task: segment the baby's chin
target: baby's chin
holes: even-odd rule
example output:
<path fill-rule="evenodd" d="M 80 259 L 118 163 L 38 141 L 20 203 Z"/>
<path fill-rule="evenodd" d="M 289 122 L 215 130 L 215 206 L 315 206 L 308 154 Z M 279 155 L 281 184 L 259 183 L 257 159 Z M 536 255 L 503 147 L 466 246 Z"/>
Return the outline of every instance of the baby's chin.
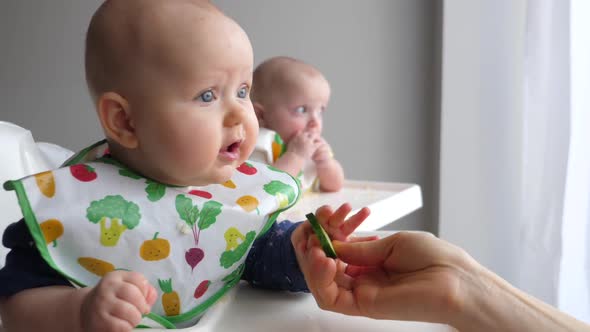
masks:
<path fill-rule="evenodd" d="M 216 178 L 211 179 L 211 183 L 209 184 L 223 184 L 232 179 L 232 178 L 236 171 L 236 169 L 241 163 L 236 166 L 232 165 L 229 165 L 223 168 L 221 172 L 214 177 Z"/>
<path fill-rule="evenodd" d="M 179 186 L 205 186 L 215 184 L 224 184 L 231 180 L 234 175 L 237 171 L 236 169 L 246 160 L 234 163 L 230 165 L 226 165 L 213 174 L 203 178 L 197 179 L 192 179 L 178 182 L 184 182 L 181 184 L 176 184 Z"/>
<path fill-rule="evenodd" d="M 223 172 L 223 173 L 199 178 L 185 179 L 177 179 L 171 183 L 166 183 L 174 186 L 185 187 L 202 187 L 215 184 L 222 184 L 226 182 L 231 179 L 232 175 L 234 174 L 233 170 L 229 170 L 229 172 Z M 230 173 L 228 175 L 224 173 Z"/>

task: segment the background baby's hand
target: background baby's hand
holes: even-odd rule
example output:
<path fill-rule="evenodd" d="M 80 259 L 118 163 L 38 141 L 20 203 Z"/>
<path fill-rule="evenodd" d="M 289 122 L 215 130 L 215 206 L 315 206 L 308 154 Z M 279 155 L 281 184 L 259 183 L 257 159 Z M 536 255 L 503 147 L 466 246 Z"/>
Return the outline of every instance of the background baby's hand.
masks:
<path fill-rule="evenodd" d="M 88 294 L 82 305 L 80 319 L 84 331 L 130 331 L 141 322 L 142 314 L 148 314 L 157 297 L 157 293 L 155 289 L 147 280 L 144 276 L 135 272 L 119 271 L 115 271 L 105 275 L 101 280 Z"/>
<path fill-rule="evenodd" d="M 351 212 L 352 208 L 348 202 L 340 206 L 334 213 L 331 207 L 327 206 L 322 206 L 316 210 L 316 217 L 324 229 L 328 234 L 332 240 L 347 241 L 349 237 L 356 229 L 370 214 L 370 210 L 365 207 L 360 210 L 355 214 L 347 219 L 346 216 Z"/>
<path fill-rule="evenodd" d="M 323 142 L 323 140 L 317 133 L 308 131 L 301 131 L 294 137 L 290 141 L 287 147 L 287 151 L 293 152 L 299 156 L 304 159 L 311 159 L 312 156 Z"/>
<path fill-rule="evenodd" d="M 332 150 L 330 146 L 325 140 L 323 137 L 319 137 L 318 140 L 318 146 L 316 150 L 312 155 L 312 159 L 316 164 L 320 164 L 324 162 L 325 161 L 330 160 L 333 158 L 333 154 Z"/>

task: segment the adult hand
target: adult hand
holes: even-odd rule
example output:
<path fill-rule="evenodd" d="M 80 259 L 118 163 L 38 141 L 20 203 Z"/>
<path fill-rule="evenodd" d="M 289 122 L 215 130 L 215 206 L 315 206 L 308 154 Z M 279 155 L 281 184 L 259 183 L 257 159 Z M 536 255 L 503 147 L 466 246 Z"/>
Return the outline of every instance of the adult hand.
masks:
<path fill-rule="evenodd" d="M 339 259 L 335 260 L 326 257 L 316 243 L 306 240 L 303 231 L 300 238 L 294 239 L 296 253 L 310 290 L 321 308 L 351 315 L 359 315 L 382 319 L 422 321 L 448 324 L 462 331 L 519 331 L 551 332 L 556 331 L 590 331 L 590 326 L 523 292 L 479 264 L 460 248 L 426 233 L 416 232 L 401 232 L 380 240 L 367 242 L 333 242 Z"/>
<path fill-rule="evenodd" d="M 294 239 L 295 249 L 310 290 L 321 308 L 350 315 L 359 315 L 382 319 L 411 320 L 447 323 L 461 309 L 462 299 L 461 279 L 471 278 L 470 272 L 478 266 L 464 251 L 427 233 L 415 232 L 401 232 L 380 240 L 365 242 L 333 242 L 339 260 L 327 258 L 317 243 L 305 240 L 306 232 L 312 231 L 307 227 L 298 239 Z M 347 269 L 344 263 L 354 265 Z"/>

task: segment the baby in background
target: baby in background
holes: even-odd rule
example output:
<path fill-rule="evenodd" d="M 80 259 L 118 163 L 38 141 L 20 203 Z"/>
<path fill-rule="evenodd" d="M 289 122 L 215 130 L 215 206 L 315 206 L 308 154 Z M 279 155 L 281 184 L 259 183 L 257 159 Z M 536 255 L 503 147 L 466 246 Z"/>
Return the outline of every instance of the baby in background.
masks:
<path fill-rule="evenodd" d="M 256 162 L 244 164 L 256 145 L 258 133 L 257 119 L 249 96 L 252 83 L 253 53 L 249 39 L 240 26 L 205 0 L 111 0 L 103 3 L 91 19 L 86 41 L 86 74 L 89 90 L 106 139 L 78 153 L 61 168 L 6 183 L 16 191 L 25 218 L 9 226 L 4 232 L 3 243 L 11 249 L 0 272 L 0 315 L 7 331 L 130 331 L 139 324 L 155 327 L 177 328 L 194 325 L 204 312 L 241 279 L 259 287 L 297 291 L 308 291 L 299 266 L 301 259 L 295 255 L 291 239 L 306 237 L 306 223 L 274 222 L 278 213 L 293 205 L 300 194 L 296 179 L 286 173 Z M 319 74 L 303 65 L 294 73 L 307 73 L 306 86 L 321 97 L 300 102 L 296 114 L 311 118 L 292 133 L 278 129 L 290 145 L 287 154 L 299 165 L 308 157 L 316 162 L 323 189 L 337 190 L 341 184 L 342 171 L 321 136 L 321 115 L 329 96 L 329 87 Z M 335 211 L 323 206 L 315 214 L 332 239 L 344 241 L 369 214 L 366 208 L 347 219 L 351 206 L 345 203 Z M 262 110 L 263 124 L 274 117 Z"/>
<path fill-rule="evenodd" d="M 323 119 L 330 97 L 330 85 L 321 72 L 312 66 L 299 60 L 283 56 L 268 59 L 259 65 L 254 71 L 251 97 L 260 127 L 259 137 L 251 159 L 268 163 L 300 179 L 303 191 L 311 189 L 328 192 L 338 191 L 342 188 L 344 177 L 343 170 L 339 162 L 334 158 L 332 150 L 327 141 L 322 137 Z"/>

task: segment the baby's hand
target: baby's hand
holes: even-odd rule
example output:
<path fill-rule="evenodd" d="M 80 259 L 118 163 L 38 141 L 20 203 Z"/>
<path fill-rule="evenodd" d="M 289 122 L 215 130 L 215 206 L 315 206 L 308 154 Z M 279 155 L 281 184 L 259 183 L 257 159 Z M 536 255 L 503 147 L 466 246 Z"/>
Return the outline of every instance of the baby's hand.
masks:
<path fill-rule="evenodd" d="M 320 164 L 324 162 L 333 158 L 333 153 L 331 148 L 329 144 L 321 137 L 319 137 L 319 142 L 318 146 L 316 150 L 312 155 L 312 159 L 316 164 Z"/>
<path fill-rule="evenodd" d="M 351 289 L 354 276 L 361 274 L 366 267 L 349 265 L 340 260 L 327 257 L 320 244 L 309 222 L 305 222 L 295 229 L 291 238 L 299 266 L 304 275 L 311 292 L 316 296 L 318 290 L 325 292 L 328 287 L 333 288 L 335 279 L 346 289 Z M 332 240 L 349 241 L 357 242 L 375 240 L 377 237 L 354 238 L 349 236 L 370 214 L 369 209 L 365 207 L 349 218 L 345 220 L 346 215 L 352 210 L 351 205 L 346 203 L 341 206 L 333 213 L 331 207 L 323 206 L 316 210 L 316 217 L 324 229 L 330 236 Z"/>
<path fill-rule="evenodd" d="M 366 207 L 363 208 L 355 214 L 347 219 L 344 218 L 351 212 L 352 208 L 350 204 L 346 203 L 340 206 L 335 212 L 332 212 L 332 208 L 328 206 L 323 206 L 317 209 L 315 215 L 319 222 L 330 237 L 332 241 L 336 240 L 341 241 L 347 241 L 349 237 L 355 230 L 370 214 L 370 210 Z"/>
<path fill-rule="evenodd" d="M 318 133 L 306 131 L 300 131 L 296 136 L 291 139 L 287 147 L 287 151 L 289 151 L 298 155 L 304 159 L 310 159 L 317 149 L 323 142 Z"/>
<path fill-rule="evenodd" d="M 141 322 L 142 314 L 148 314 L 157 297 L 157 293 L 154 287 L 148 283 L 144 276 L 136 272 L 118 271 L 107 273 L 100 281 L 87 295 L 82 305 L 80 317 L 83 331 L 130 331 Z"/>

